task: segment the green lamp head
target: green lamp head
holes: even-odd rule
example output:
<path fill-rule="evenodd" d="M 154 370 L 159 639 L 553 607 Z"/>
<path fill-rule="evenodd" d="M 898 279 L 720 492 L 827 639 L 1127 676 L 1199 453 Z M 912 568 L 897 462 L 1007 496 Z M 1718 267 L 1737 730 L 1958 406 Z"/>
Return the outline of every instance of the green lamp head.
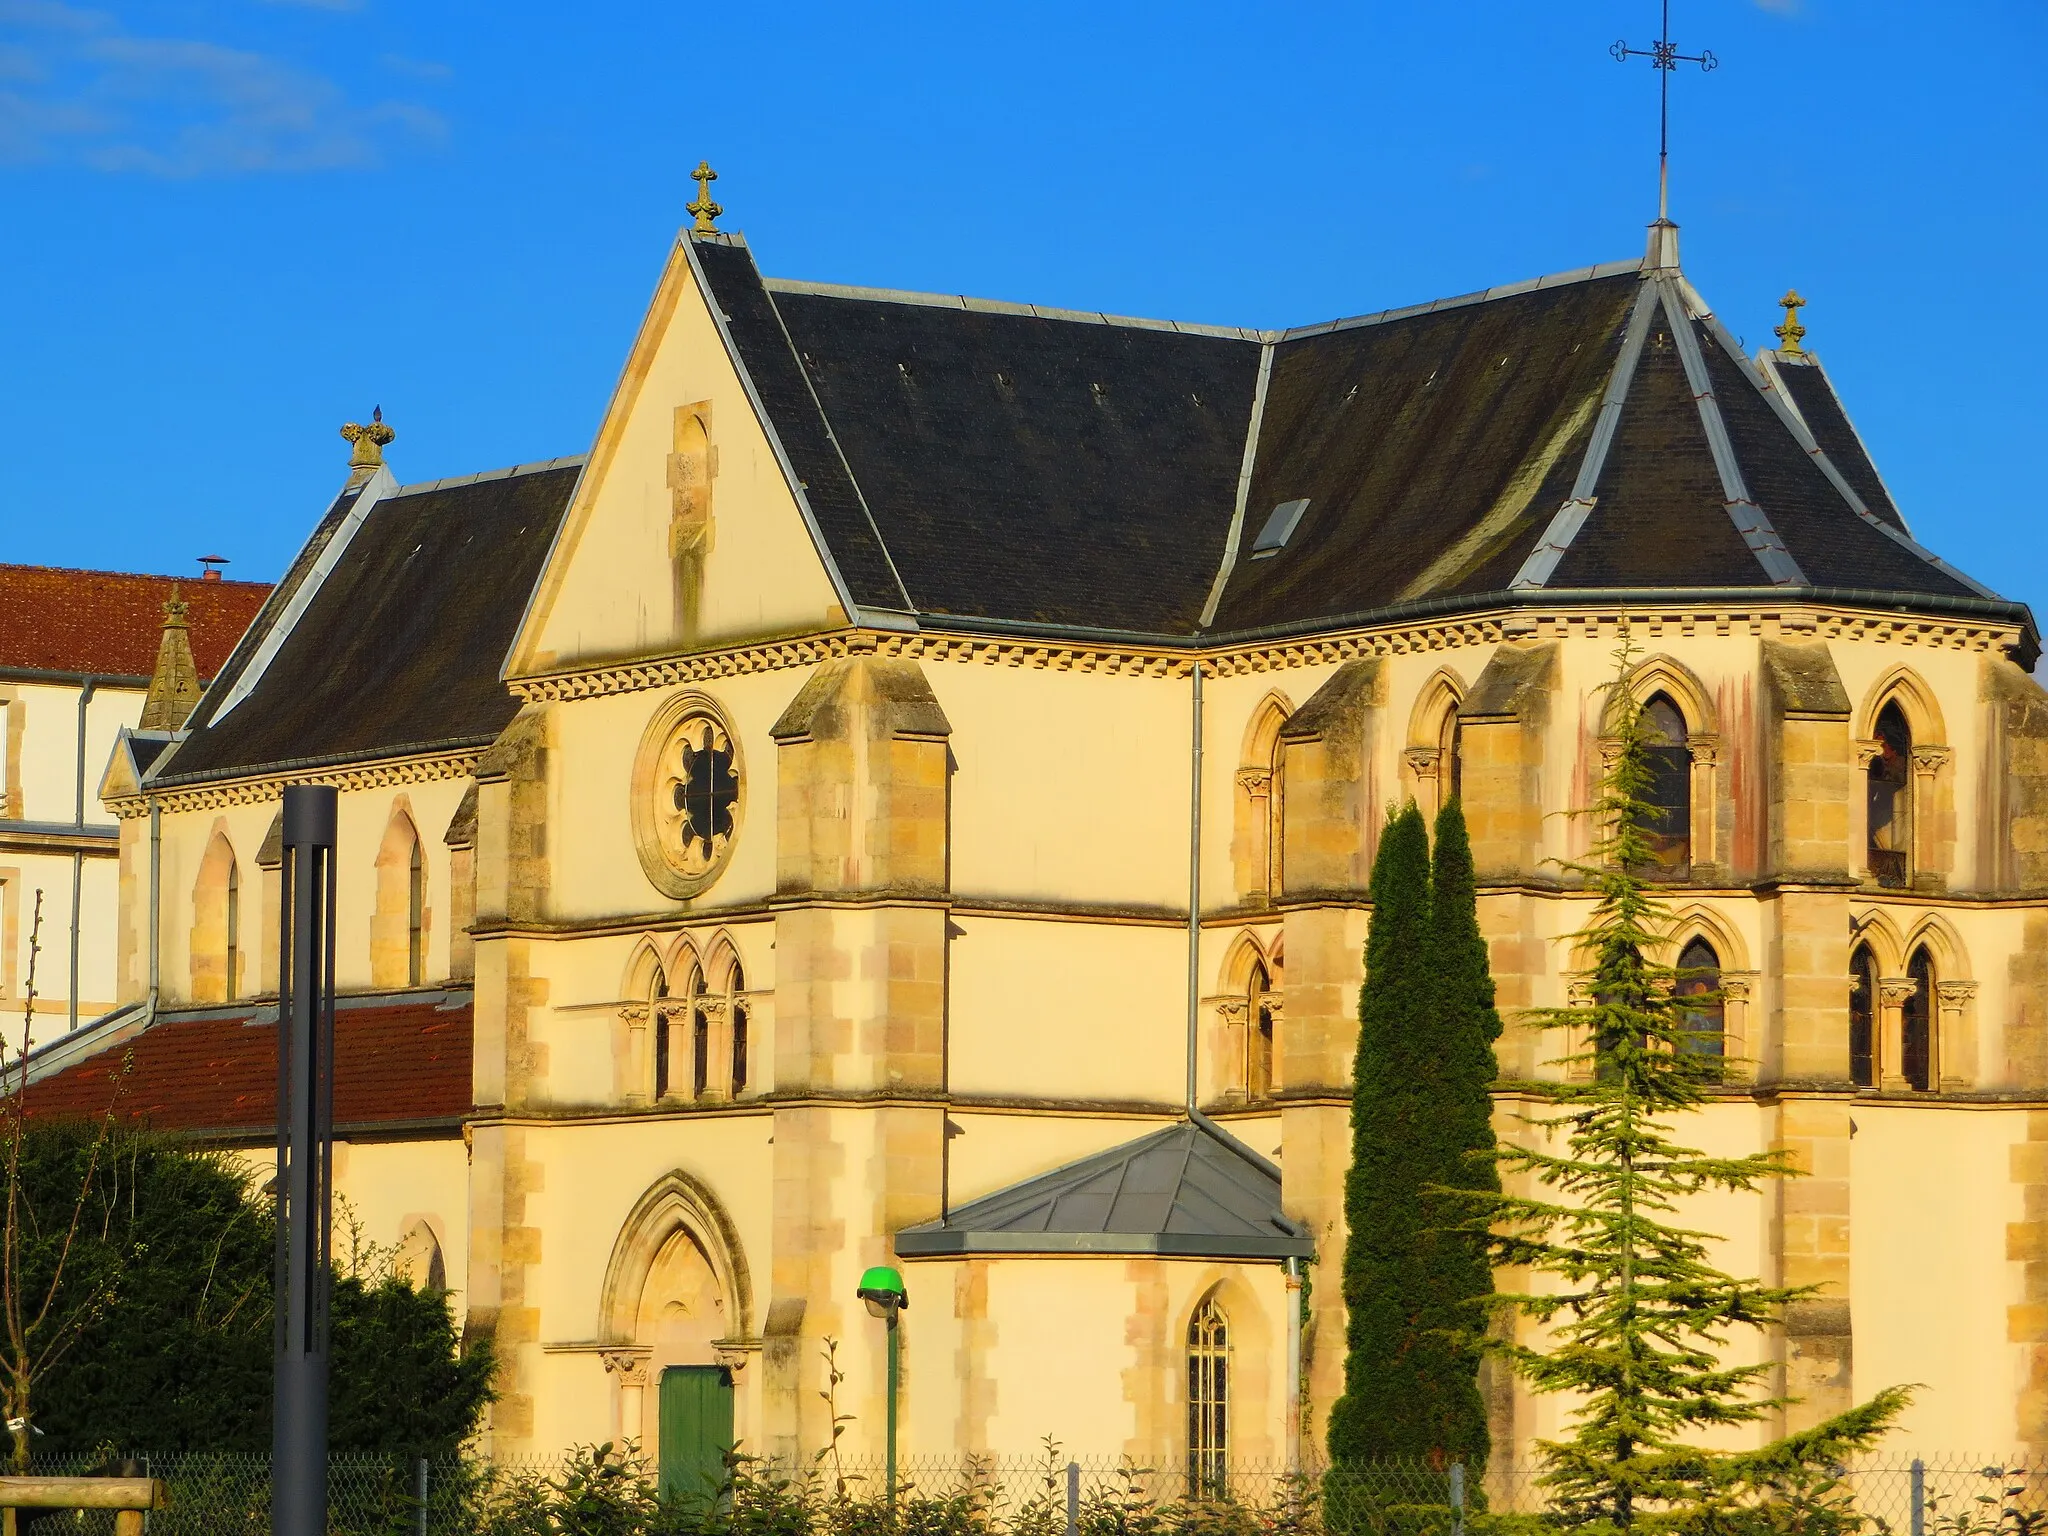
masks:
<path fill-rule="evenodd" d="M 908 1294 L 900 1272 L 891 1266 L 874 1266 L 866 1270 L 861 1277 L 856 1293 L 872 1315 L 892 1321 L 899 1310 L 908 1308 Z"/>

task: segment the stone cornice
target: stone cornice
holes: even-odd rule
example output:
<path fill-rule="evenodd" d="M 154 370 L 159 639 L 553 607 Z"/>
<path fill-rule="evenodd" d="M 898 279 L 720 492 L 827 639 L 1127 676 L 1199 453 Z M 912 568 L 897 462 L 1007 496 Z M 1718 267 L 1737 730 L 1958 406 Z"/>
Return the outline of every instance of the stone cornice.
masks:
<path fill-rule="evenodd" d="M 103 803 L 119 821 L 147 815 L 152 798 L 163 812 L 172 813 L 278 801 L 286 784 L 316 783 L 357 790 L 465 777 L 473 773 L 482 749 L 470 746 L 461 749 L 362 762 L 267 770 L 258 774 L 109 798 Z"/>
<path fill-rule="evenodd" d="M 1213 676 L 1249 675 L 1382 656 L 1495 644 L 1505 640 L 1615 639 L 1624 627 L 1640 641 L 1675 637 L 1746 635 L 1762 638 L 1838 639 L 1979 652 L 2009 649 L 2023 640 L 2019 624 L 1975 614 L 1923 615 L 1864 611 L 1816 603 L 1760 603 L 1734 593 L 1738 599 L 1724 606 L 1694 601 L 1567 604 L 1533 609 L 1504 604 L 1493 610 L 1354 626 L 1316 637 L 1230 642 L 1120 640 L 949 632 L 938 618 L 916 632 L 853 628 L 796 639 L 786 638 L 676 656 L 618 661 L 507 680 L 507 687 L 522 701 L 555 702 L 706 682 L 721 677 L 783 670 L 862 653 L 996 666 L 1184 679 L 1199 659 Z"/>

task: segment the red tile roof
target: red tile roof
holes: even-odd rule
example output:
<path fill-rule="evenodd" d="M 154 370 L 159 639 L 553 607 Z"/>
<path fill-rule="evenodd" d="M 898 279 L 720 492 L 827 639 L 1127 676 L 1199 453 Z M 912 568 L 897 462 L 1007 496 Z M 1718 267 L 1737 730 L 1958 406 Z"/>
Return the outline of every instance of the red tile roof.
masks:
<path fill-rule="evenodd" d="M 218 671 L 272 589 L 268 583 L 200 579 L 0 563 L 0 668 L 147 677 L 154 672 L 164 618 L 163 607 L 174 585 L 189 605 L 190 642 L 201 678 L 211 679 Z"/>
<path fill-rule="evenodd" d="M 132 1050 L 133 1062 L 115 1103 L 120 1114 L 158 1129 L 221 1132 L 273 1130 L 276 1118 L 277 1031 L 272 1007 L 255 1007 L 238 1014 L 162 1019 L 152 1027 L 28 1087 L 30 1116 L 97 1116 L 109 1108 L 112 1075 L 120 1071 L 124 1055 Z M 342 999 L 336 1011 L 335 1122 L 343 1127 L 458 1118 L 471 1108 L 472 1003 L 466 996 L 455 1006 L 433 1000 L 392 1002 Z"/>

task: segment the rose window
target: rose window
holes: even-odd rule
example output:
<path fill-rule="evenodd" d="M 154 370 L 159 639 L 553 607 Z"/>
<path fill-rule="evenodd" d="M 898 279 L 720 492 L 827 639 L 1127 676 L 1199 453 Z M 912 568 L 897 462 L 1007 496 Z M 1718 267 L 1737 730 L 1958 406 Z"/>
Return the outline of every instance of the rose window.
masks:
<path fill-rule="evenodd" d="M 720 707 L 704 694 L 692 692 L 673 696 L 648 723 L 635 764 L 631 810 L 636 851 L 651 884 L 668 896 L 686 900 L 714 882 L 726 866 L 744 814 L 745 778 L 740 748 Z"/>
<path fill-rule="evenodd" d="M 663 755 L 663 776 L 657 792 L 664 849 L 685 875 L 701 875 L 715 866 L 734 833 L 740 782 L 731 741 L 718 722 L 706 716 L 691 716 L 676 731 Z"/>

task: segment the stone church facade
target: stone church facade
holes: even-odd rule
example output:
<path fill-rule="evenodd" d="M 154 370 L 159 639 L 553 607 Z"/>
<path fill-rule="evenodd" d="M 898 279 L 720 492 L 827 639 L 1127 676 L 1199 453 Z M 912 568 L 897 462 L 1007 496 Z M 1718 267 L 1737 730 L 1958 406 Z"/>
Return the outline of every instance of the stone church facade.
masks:
<path fill-rule="evenodd" d="M 1026 1453 L 1047 1433 L 1083 1453 L 1277 1462 L 1314 1447 L 1341 1380 L 1343 1189 L 1368 873 L 1388 805 L 1463 800 L 1503 1012 L 1566 1001 L 1585 892 L 1558 864 L 1584 855 L 1613 657 L 1625 634 L 1659 729 L 1670 955 L 1721 977 L 1701 1026 L 1733 1068 L 1693 1138 L 1728 1152 L 1784 1147 L 1811 1176 L 1694 1211 L 1737 1271 L 1822 1288 L 1765 1344 L 1804 1423 L 1898 1380 L 1926 1383 L 1906 1424 L 1916 1449 L 2048 1449 L 2048 719 L 2034 618 L 1917 545 L 1817 360 L 1796 346 L 1748 358 L 1677 268 L 1675 229 L 1657 228 L 1649 257 L 1290 333 L 1219 329 L 765 279 L 740 237 L 702 229 L 678 237 L 590 454 L 457 481 L 400 486 L 363 428 L 348 484 L 182 731 L 125 736 L 101 789 L 121 826 L 121 1010 L 43 1055 L 32 1094 L 90 1108 L 110 1048 L 137 1052 L 130 1111 L 262 1152 L 274 1038 L 276 813 L 286 781 L 340 785 L 340 1183 L 367 1234 L 446 1283 L 503 1360 L 490 1446 L 532 1453 L 624 1433 L 678 1465 L 701 1453 L 706 1400 L 748 1449 L 791 1456 L 825 1444 L 828 1340 L 857 1447 L 879 1448 L 884 1335 L 853 1295 L 868 1265 L 902 1268 L 905 1448 Z M 1562 1044 L 1512 1027 L 1500 1045 L 1507 1136 Z M 1561 1405 L 1493 1385 L 1500 1464 L 1561 1427 Z M 228 882 L 268 897 L 226 922 Z"/>

